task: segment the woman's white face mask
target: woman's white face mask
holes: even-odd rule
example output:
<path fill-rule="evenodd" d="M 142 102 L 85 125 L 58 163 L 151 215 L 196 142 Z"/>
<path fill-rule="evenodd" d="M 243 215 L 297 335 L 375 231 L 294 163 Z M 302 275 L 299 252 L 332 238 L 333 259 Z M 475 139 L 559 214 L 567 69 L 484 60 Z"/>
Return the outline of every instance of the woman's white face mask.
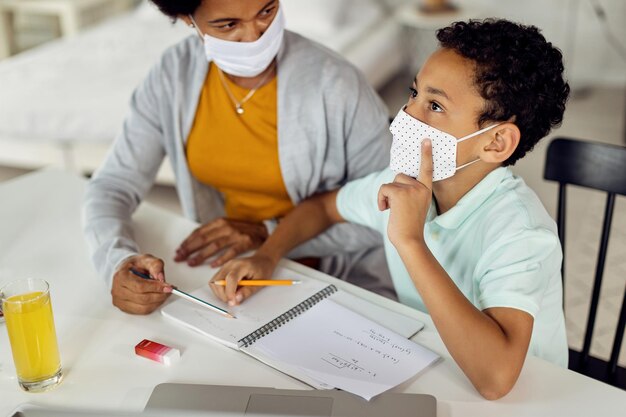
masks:
<path fill-rule="evenodd" d="M 438 181 L 451 177 L 459 170 L 480 160 L 478 159 L 457 167 L 457 143 L 479 135 L 499 125 L 500 123 L 494 124 L 471 134 L 458 139 L 452 135 L 444 132 L 422 122 L 406 113 L 404 106 L 390 125 L 390 130 L 393 136 L 393 140 L 391 150 L 390 167 L 392 171 L 410 176 L 414 178 L 418 177 L 421 161 L 421 144 L 426 137 L 431 140 L 432 146 L 433 168 L 433 181 Z"/>
<path fill-rule="evenodd" d="M 189 15 L 204 43 L 205 53 L 208 61 L 213 61 L 223 71 L 234 76 L 243 77 L 254 77 L 266 70 L 277 55 L 282 44 L 285 26 L 285 21 L 281 6 L 279 5 L 274 19 L 260 38 L 252 42 L 238 42 L 223 40 L 200 32 L 193 16 Z"/>

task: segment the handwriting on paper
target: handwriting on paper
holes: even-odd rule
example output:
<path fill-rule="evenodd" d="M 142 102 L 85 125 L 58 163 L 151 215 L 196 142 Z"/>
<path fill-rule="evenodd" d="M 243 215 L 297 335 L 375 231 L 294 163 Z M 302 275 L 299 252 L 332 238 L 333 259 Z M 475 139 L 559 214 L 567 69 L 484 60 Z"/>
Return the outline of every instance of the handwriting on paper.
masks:
<path fill-rule="evenodd" d="M 368 370 L 363 367 L 359 365 L 359 360 L 355 359 L 345 359 L 339 356 L 332 353 L 327 353 L 329 354 L 320 359 L 339 369 L 345 369 L 356 372 L 362 373 L 366 373 L 370 376 L 374 378 L 377 376 L 376 372 Z"/>
<path fill-rule="evenodd" d="M 387 337 L 377 332 L 373 329 L 363 330 L 365 338 L 363 339 L 344 334 L 338 330 L 333 330 L 334 335 L 354 344 L 360 348 L 379 355 L 381 359 L 389 361 L 394 364 L 400 363 L 401 356 L 412 356 L 412 351 L 410 348 L 396 344 Z M 386 347 L 387 352 L 383 351 L 379 346 L 381 345 Z M 393 354 L 388 352 L 389 348 L 393 351 Z"/>

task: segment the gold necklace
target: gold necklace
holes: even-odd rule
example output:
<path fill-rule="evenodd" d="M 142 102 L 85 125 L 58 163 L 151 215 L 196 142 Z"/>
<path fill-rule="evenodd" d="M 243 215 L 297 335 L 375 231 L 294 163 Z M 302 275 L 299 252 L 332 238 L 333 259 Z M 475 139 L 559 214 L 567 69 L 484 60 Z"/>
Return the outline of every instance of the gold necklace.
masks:
<path fill-rule="evenodd" d="M 267 79 L 272 70 L 268 71 L 266 74 L 253 89 L 251 89 L 241 101 L 237 101 L 226 82 L 225 77 L 221 69 L 216 66 L 220 78 L 226 92 L 235 107 L 235 110 L 238 115 L 243 115 L 244 113 L 243 104 L 248 101 Z"/>

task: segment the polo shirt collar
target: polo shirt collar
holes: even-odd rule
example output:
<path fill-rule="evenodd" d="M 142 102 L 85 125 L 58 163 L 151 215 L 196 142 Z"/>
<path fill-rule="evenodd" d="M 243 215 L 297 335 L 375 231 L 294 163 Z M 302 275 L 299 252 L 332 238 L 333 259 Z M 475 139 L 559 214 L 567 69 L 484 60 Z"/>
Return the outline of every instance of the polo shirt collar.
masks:
<path fill-rule="evenodd" d="M 448 229 L 456 229 L 494 193 L 498 187 L 500 183 L 509 178 L 513 175 L 510 169 L 506 167 L 499 167 L 490 173 L 459 200 L 455 206 L 442 215 L 437 216 L 434 200 L 429 210 L 428 217 L 432 222 L 437 223 L 440 227 Z"/>

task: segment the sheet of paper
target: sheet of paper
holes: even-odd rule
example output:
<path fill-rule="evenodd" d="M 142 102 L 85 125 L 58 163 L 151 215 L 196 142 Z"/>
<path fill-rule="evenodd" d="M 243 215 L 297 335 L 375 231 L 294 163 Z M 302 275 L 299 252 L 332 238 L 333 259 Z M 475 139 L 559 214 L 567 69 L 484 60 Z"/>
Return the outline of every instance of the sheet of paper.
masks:
<path fill-rule="evenodd" d="M 424 324 L 415 318 L 391 310 L 372 302 L 366 301 L 361 298 L 343 290 L 335 293 L 330 297 L 333 301 L 381 325 L 406 338 L 410 338 L 424 328 Z"/>
<path fill-rule="evenodd" d="M 251 346 L 243 349 L 254 355 L 256 352 L 282 362 L 293 368 L 299 369 L 309 377 L 335 387 L 351 392 L 368 400 L 377 395 L 407 380 L 434 362 L 439 358 L 437 354 L 335 303 L 330 299 L 326 299 L 285 325 L 260 339 Z"/>
<path fill-rule="evenodd" d="M 265 287 L 237 307 L 229 307 L 215 296 L 207 285 L 191 293 L 195 296 L 227 310 L 238 318 L 228 318 L 183 299 L 178 299 L 162 308 L 162 315 L 174 320 L 230 347 L 237 348 L 237 341 L 284 313 L 327 286 L 328 284 L 308 277 L 286 268 L 278 267 L 273 276 L 277 279 L 287 279 L 300 280 L 302 284 L 291 286 L 277 286 Z"/>

